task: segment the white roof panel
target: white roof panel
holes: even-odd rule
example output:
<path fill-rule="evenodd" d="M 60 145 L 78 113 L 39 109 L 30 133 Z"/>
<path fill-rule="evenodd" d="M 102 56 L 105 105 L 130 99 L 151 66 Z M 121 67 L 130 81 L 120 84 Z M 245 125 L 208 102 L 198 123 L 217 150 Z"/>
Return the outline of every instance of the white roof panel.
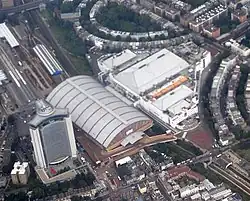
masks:
<path fill-rule="evenodd" d="M 153 85 L 157 84 L 177 74 L 183 70 L 189 67 L 189 64 L 184 60 L 178 56 L 171 52 L 166 49 L 163 49 L 135 64 L 129 68 L 116 75 L 115 78 L 116 80 L 129 88 L 133 91 L 138 94 L 153 87 Z"/>
<path fill-rule="evenodd" d="M 107 60 L 103 61 L 103 63 L 107 66 L 112 66 L 116 67 L 121 65 L 126 62 L 136 57 L 136 54 L 131 51 L 127 49 L 122 52 L 108 58 Z"/>
<path fill-rule="evenodd" d="M 61 108 L 67 108 L 71 116 L 73 121 L 94 139 L 99 143 L 105 147 L 111 145 L 116 136 L 121 133 L 123 136 L 119 136 L 125 139 L 125 130 L 130 129 L 132 124 L 140 122 L 142 127 L 149 123 L 151 120 L 146 116 L 135 108 L 128 105 L 120 99 L 115 96 L 107 90 L 93 78 L 88 76 L 76 76 L 68 79 L 58 85 L 49 95 L 46 100 L 54 106 Z M 124 130 L 124 134 L 120 132 Z"/>
<path fill-rule="evenodd" d="M 163 111 L 167 110 L 168 109 L 172 106 L 173 106 L 186 98 L 192 95 L 193 93 L 193 91 L 191 89 L 184 85 L 182 85 L 180 86 L 168 93 L 160 97 L 160 98 L 153 102 L 153 105 L 157 107 L 159 109 Z M 185 103 L 184 106 L 186 105 Z M 174 111 L 174 108 L 173 109 Z"/>
<path fill-rule="evenodd" d="M 5 23 L 1 23 L 0 26 L 0 38 L 5 38 L 9 44 L 12 48 L 19 46 L 19 44 L 17 40 L 16 40 L 14 36 L 6 25 Z"/>
<path fill-rule="evenodd" d="M 190 106 L 190 103 L 185 100 L 182 100 L 177 103 L 168 108 L 169 112 L 173 114 L 174 115 L 180 114 L 183 110 L 183 108 L 186 108 Z"/>
<path fill-rule="evenodd" d="M 144 133 L 142 132 L 137 132 L 133 133 L 127 136 L 121 143 L 121 145 L 125 147 L 126 146 L 129 144 L 133 144 L 143 138 Z"/>

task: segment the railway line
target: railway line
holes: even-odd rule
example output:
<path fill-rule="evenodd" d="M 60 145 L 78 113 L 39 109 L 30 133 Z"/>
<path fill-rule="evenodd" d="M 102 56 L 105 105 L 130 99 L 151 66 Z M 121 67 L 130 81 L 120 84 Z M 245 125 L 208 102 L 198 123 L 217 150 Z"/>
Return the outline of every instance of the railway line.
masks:
<path fill-rule="evenodd" d="M 237 179 L 222 169 L 217 166 L 213 164 L 212 163 L 209 167 L 209 169 L 213 171 L 214 172 L 227 180 L 242 191 L 248 195 L 250 195 L 250 184 L 248 183 L 244 183 L 246 182 L 242 183 L 243 182 L 238 179 Z"/>

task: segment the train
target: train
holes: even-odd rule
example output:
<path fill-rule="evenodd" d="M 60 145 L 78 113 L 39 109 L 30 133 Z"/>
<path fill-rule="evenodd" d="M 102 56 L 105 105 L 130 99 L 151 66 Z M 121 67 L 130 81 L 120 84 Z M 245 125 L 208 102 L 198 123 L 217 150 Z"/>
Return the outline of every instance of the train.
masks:
<path fill-rule="evenodd" d="M 36 54 L 46 68 L 46 69 L 52 77 L 53 76 L 60 75 L 63 71 L 61 66 L 57 60 L 56 60 L 48 50 L 43 44 L 37 44 L 33 49 Z"/>

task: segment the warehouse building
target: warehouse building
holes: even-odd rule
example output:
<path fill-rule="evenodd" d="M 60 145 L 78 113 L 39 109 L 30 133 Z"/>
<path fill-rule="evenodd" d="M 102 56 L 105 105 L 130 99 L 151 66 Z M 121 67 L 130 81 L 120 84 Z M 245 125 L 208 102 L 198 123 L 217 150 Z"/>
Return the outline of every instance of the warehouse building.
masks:
<path fill-rule="evenodd" d="M 139 97 L 139 96 L 161 84 L 174 77 L 182 71 L 188 68 L 189 64 L 184 60 L 166 49 L 162 49 L 154 54 L 137 63 L 136 63 L 120 73 L 114 76 L 110 76 L 110 80 L 114 85 L 118 85 L 125 89 L 134 96 Z"/>
<path fill-rule="evenodd" d="M 118 147 L 123 144 L 129 144 L 133 144 L 135 139 L 141 139 L 143 132 L 136 132 L 139 131 L 144 131 L 152 126 L 152 120 L 135 108 L 129 105 L 113 94 L 91 77 L 82 75 L 69 78 L 60 84 L 51 92 L 47 98 L 47 101 L 51 103 L 54 107 L 67 108 L 72 117 L 73 122 L 87 133 L 89 139 L 91 139 L 97 145 L 108 150 Z M 132 139 L 131 143 L 126 142 Z"/>

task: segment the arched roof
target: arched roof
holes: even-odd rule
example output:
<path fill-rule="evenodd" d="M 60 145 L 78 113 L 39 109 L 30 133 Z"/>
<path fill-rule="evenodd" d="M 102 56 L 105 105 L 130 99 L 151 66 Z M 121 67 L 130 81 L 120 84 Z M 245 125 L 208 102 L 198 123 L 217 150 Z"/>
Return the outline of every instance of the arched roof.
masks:
<path fill-rule="evenodd" d="M 145 115 L 139 111 L 135 108 L 128 105 L 120 99 L 107 90 L 99 83 L 91 77 L 82 75 L 69 78 L 60 84 L 51 92 L 47 98 L 47 101 L 51 103 L 54 107 L 61 108 L 67 108 L 72 117 L 73 122 L 77 124 L 80 127 L 99 143 L 105 147 L 108 147 L 112 140 L 124 129 L 134 123 L 141 121 L 145 121 L 151 120 Z"/>

